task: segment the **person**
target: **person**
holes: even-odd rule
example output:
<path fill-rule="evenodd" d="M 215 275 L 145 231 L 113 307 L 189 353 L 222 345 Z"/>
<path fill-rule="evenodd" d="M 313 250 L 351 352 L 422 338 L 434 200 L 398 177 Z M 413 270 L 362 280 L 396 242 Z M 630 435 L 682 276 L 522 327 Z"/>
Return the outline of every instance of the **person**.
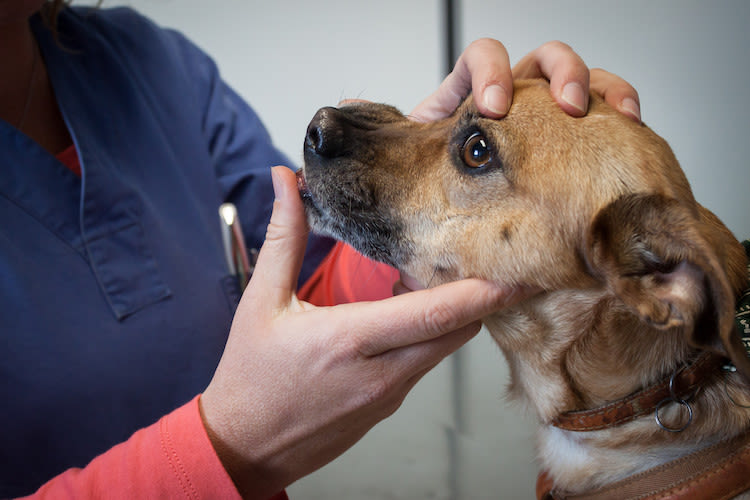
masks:
<path fill-rule="evenodd" d="M 387 269 L 357 288 L 345 283 L 355 259 L 349 249 L 308 233 L 292 170 L 286 158 L 275 149 L 256 114 L 221 78 L 213 61 L 180 33 L 160 27 L 128 8 L 96 9 L 69 6 L 61 0 L 7 0 L 0 3 L 0 147 L 3 167 L 0 177 L 0 328 L 3 340 L 0 427 L 0 496 L 144 498 L 268 498 L 341 454 L 378 422 L 396 410 L 414 384 L 437 363 L 477 334 L 482 316 L 530 292 L 471 279 L 405 294 L 419 286 Z M 468 46 L 444 83 L 411 113 L 415 119 L 433 120 L 451 113 L 470 88 L 482 113 L 501 118 L 512 102 L 512 77 L 547 77 L 562 109 L 578 117 L 585 113 L 590 88 L 600 92 L 616 108 L 638 120 L 638 94 L 623 80 L 602 70 L 590 70 L 570 48 L 558 42 L 546 44 L 523 58 L 512 71 L 502 43 L 484 38 Z M 225 265 L 217 208 L 227 200 L 238 206 L 248 247 L 261 248 L 254 276 L 243 295 Z M 374 300 L 322 307 L 322 303 L 349 302 L 365 297 Z"/>

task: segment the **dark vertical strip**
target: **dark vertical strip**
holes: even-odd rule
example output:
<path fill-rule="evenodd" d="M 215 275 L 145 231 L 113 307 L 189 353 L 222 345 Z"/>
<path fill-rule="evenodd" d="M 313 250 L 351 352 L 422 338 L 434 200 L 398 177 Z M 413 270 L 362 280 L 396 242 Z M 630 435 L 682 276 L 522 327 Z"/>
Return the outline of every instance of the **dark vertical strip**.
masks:
<path fill-rule="evenodd" d="M 465 370 L 465 349 L 461 349 L 450 356 L 451 376 L 451 389 L 452 425 L 448 427 L 447 433 L 449 468 L 448 484 L 451 500 L 462 500 L 461 481 L 461 473 L 460 440 L 466 429 L 465 404 L 464 398 L 466 377 Z M 444 0 L 444 39 L 443 43 L 445 76 L 451 72 L 458 58 L 458 51 L 460 0 Z"/>
<path fill-rule="evenodd" d="M 445 75 L 449 74 L 452 70 L 458 57 L 457 48 L 459 9 L 459 0 L 444 0 L 444 52 L 445 56 L 444 69 Z"/>

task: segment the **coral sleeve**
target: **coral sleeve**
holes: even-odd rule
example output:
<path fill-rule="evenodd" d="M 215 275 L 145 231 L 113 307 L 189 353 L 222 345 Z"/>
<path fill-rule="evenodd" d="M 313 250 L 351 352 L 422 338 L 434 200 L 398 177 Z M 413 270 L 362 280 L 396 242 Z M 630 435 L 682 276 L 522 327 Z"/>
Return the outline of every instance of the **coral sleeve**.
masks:
<path fill-rule="evenodd" d="M 326 306 L 351 302 L 376 300 L 391 297 L 393 284 L 399 279 L 399 272 L 391 267 L 366 258 L 354 250 L 351 246 L 338 242 L 300 290 L 298 294 L 299 298 L 319 306 Z"/>
<path fill-rule="evenodd" d="M 223 467 L 211 444 L 201 419 L 198 401 L 200 397 L 195 397 L 192 401 L 160 419 L 157 423 L 138 431 L 128 440 L 112 448 L 92 461 L 85 468 L 68 470 L 43 485 L 30 499 L 63 499 L 100 498 L 119 499 L 148 498 L 184 498 L 197 500 L 207 498 L 241 499 L 231 479 Z M 282 492 L 273 498 L 277 500 L 287 499 L 286 493 Z"/>
<path fill-rule="evenodd" d="M 223 467 L 211 444 L 201 419 L 198 397 L 162 418 L 154 424 L 138 431 L 129 439 L 92 460 L 86 467 L 69 469 L 45 484 L 35 493 L 27 498 L 37 500 L 47 499 L 100 498 L 120 499 L 145 498 L 178 498 L 199 499 L 208 498 L 241 499 L 231 479 Z M 359 301 L 378 300 L 392 296 L 392 287 L 399 277 L 398 271 L 386 265 L 369 260 L 347 245 L 338 242 L 300 291 L 299 297 L 320 306 Z M 280 492 L 272 500 L 289 500 L 285 492 Z"/>

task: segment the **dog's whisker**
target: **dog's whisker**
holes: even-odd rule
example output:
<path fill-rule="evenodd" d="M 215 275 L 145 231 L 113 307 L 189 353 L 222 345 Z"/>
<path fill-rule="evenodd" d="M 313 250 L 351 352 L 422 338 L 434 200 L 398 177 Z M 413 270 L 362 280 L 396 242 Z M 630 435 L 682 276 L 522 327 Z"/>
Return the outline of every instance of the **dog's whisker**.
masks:
<path fill-rule="evenodd" d="M 433 272 L 427 284 L 426 283 L 426 288 L 430 288 L 433 281 L 438 271 L 439 266 L 436 265 L 433 270 Z"/>

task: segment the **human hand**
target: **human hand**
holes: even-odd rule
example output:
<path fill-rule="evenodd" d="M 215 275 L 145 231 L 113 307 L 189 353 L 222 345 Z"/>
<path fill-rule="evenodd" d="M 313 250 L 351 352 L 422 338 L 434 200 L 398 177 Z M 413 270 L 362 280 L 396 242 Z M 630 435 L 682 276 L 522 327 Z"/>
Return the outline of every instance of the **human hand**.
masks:
<path fill-rule="evenodd" d="M 508 54 L 503 44 L 495 40 L 484 38 L 475 41 L 466 48 L 457 61 L 453 70 L 445 79 L 436 91 L 416 107 L 409 116 L 419 121 L 431 121 L 451 115 L 470 90 L 480 113 L 491 118 L 499 118 L 506 114 L 512 101 L 513 79 L 528 78 L 545 78 L 549 80 L 551 93 L 562 109 L 574 117 L 586 115 L 590 90 L 596 91 L 614 108 L 640 122 L 640 107 L 638 93 L 625 81 L 617 76 L 600 69 L 589 70 L 581 58 L 566 44 L 559 42 L 548 42 L 522 58 L 511 70 Z"/>
<path fill-rule="evenodd" d="M 334 459 L 361 438 L 374 425 L 395 411 L 416 382 L 440 361 L 474 336 L 480 327 L 479 318 L 522 299 L 517 291 L 480 280 L 465 280 L 380 301 L 319 308 L 298 300 L 294 292 L 303 257 L 307 231 L 302 204 L 297 194 L 294 173 L 280 166 L 273 170 L 276 199 L 271 220 L 252 278 L 236 313 L 227 345 L 214 377 L 201 398 L 202 417 L 218 456 L 245 498 L 266 498 Z"/>

